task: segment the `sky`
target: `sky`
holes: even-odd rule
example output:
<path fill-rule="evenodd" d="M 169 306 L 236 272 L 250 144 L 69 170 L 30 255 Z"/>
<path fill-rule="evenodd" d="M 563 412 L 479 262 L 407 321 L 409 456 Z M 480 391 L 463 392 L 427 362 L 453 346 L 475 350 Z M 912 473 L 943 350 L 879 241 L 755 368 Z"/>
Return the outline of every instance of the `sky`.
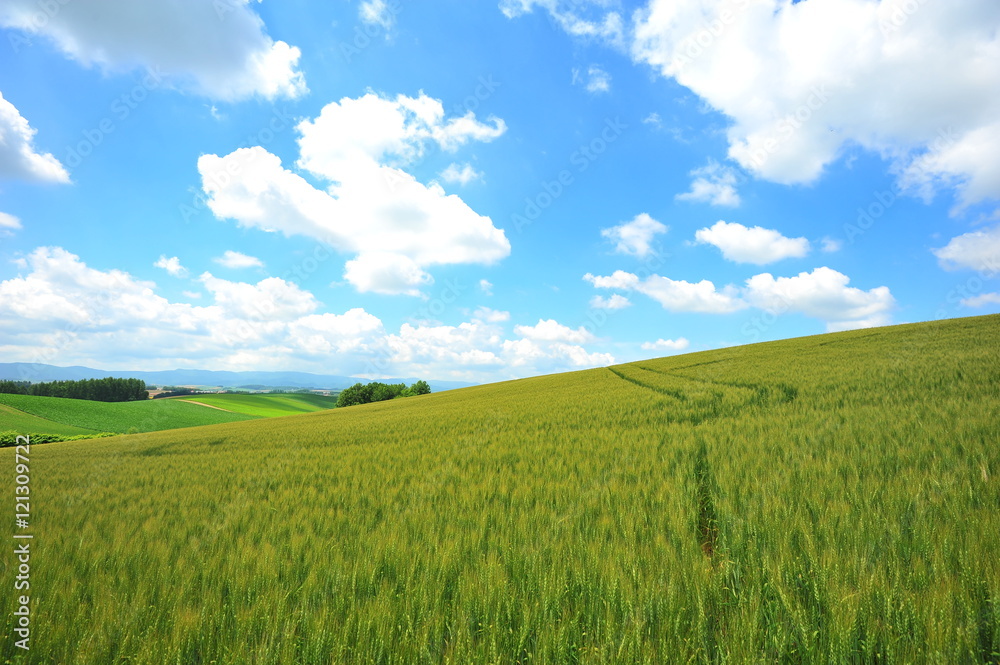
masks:
<path fill-rule="evenodd" d="M 416 377 L 487 382 L 826 332 L 1000 312 L 1000 4 L 993 0 L 687 0 L 506 0 L 483 2 L 460 0 L 184 0 L 140 4 L 127 0 L 6 0 L 0 7 L 0 360 L 119 369 L 293 370 L 369 377 Z"/>

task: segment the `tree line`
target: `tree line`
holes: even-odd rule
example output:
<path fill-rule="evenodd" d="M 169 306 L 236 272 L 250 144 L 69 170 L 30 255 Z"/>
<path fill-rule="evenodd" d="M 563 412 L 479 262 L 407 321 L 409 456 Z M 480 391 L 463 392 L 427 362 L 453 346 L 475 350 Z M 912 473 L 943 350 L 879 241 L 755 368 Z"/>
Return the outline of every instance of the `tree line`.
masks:
<path fill-rule="evenodd" d="M 79 399 L 107 402 L 122 402 L 144 400 L 148 399 L 149 395 L 144 381 L 132 378 L 109 378 L 87 379 L 76 381 L 59 381 L 35 383 L 24 381 L 0 380 L 0 393 Z"/>
<path fill-rule="evenodd" d="M 365 384 L 357 383 L 341 392 L 336 403 L 336 407 L 342 407 L 381 401 L 426 394 L 431 392 L 429 385 L 426 381 L 419 380 L 408 387 L 403 383 L 395 384 L 387 384 L 375 382 Z"/>

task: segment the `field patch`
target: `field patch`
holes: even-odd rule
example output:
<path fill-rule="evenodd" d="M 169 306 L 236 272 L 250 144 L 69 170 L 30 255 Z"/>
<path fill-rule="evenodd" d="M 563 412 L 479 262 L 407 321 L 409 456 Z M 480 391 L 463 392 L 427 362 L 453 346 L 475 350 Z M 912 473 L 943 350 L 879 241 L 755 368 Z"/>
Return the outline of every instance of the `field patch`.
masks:
<path fill-rule="evenodd" d="M 171 400 L 151 400 L 111 403 L 61 398 L 0 394 L 0 404 L 53 423 L 49 428 L 39 432 L 60 434 L 54 429 L 58 426 L 113 433 L 146 432 L 246 420 L 254 417 L 245 414 L 231 413 Z M 7 416 L 0 412 L 0 430 L 11 429 L 7 424 Z"/>
<path fill-rule="evenodd" d="M 188 397 L 170 398 L 171 401 L 181 400 L 199 403 L 237 413 L 260 417 L 275 417 L 308 413 L 333 408 L 338 398 L 312 394 L 201 394 Z"/>
<path fill-rule="evenodd" d="M 21 434 L 28 433 L 41 433 L 71 436 L 96 433 L 96 430 L 55 422 L 17 409 L 4 403 L 0 402 L 0 431 L 13 431 Z"/>

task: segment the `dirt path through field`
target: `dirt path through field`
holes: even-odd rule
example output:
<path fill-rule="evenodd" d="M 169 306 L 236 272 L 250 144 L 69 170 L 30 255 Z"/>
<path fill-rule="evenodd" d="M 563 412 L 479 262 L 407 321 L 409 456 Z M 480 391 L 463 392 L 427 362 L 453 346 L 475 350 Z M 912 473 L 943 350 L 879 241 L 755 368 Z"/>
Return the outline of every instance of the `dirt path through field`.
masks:
<path fill-rule="evenodd" d="M 182 399 L 177 401 L 182 401 L 202 406 L 219 410 L 226 412 L 233 413 L 237 413 L 232 411 L 216 406 L 193 400 Z"/>

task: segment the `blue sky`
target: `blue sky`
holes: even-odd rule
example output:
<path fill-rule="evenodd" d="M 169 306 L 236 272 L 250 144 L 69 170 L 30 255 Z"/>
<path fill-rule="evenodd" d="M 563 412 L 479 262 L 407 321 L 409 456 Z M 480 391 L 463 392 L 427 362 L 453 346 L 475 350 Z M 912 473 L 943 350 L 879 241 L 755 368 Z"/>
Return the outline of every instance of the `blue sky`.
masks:
<path fill-rule="evenodd" d="M 9 0 L 0 13 L 0 359 L 120 369 L 257 369 L 490 381 L 829 331 L 1000 312 L 1000 6 L 992 0 L 940 4 L 921 0 L 713 0 L 628 2 L 583 0 L 261 2 L 186 0 L 159 7 L 122 1 Z"/>

